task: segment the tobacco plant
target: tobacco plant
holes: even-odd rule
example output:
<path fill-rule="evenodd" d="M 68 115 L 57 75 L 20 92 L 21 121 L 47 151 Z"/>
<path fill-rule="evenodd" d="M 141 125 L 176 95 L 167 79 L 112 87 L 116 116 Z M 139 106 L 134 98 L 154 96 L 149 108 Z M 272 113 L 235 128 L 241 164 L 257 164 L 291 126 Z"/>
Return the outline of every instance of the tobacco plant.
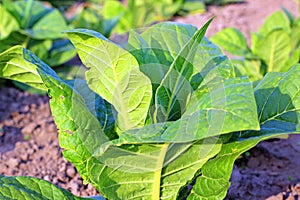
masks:
<path fill-rule="evenodd" d="M 60 65 L 73 58 L 76 54 L 76 52 L 70 43 L 66 39 L 65 41 L 61 32 L 69 29 L 66 21 L 61 13 L 56 9 L 44 6 L 41 2 L 37 1 L 29 0 L 17 1 L 13 2 L 6 0 L 0 6 L 0 53 L 15 45 L 20 45 L 32 51 L 52 67 Z"/>
<path fill-rule="evenodd" d="M 107 37 L 110 36 L 111 31 L 118 21 L 118 18 L 113 18 L 109 20 L 103 19 L 100 12 L 101 9 L 92 4 L 80 4 L 85 6 L 83 6 L 80 13 L 76 13 L 70 21 L 65 18 L 64 13 L 62 13 L 57 9 L 38 1 L 30 0 L 15 1 L 5 0 L 0 6 L 0 53 L 15 45 L 21 45 L 35 53 L 40 58 L 52 67 L 56 67 L 55 70 L 66 78 L 72 76 L 74 71 L 78 71 L 78 67 L 75 62 L 65 63 L 75 57 L 76 53 L 75 49 L 62 32 L 71 28 L 84 28 L 97 30 Z M 32 93 L 44 93 L 40 91 L 17 82 L 12 82 L 18 87 Z"/>
<path fill-rule="evenodd" d="M 286 71 L 300 60 L 300 18 L 296 19 L 293 16 L 287 9 L 283 8 L 284 12 L 278 11 L 270 15 L 265 21 L 257 33 L 251 33 L 251 49 L 248 45 L 245 37 L 237 28 L 227 28 L 220 31 L 210 38 L 213 42 L 223 48 L 227 52 L 233 56 L 232 61 L 236 67 L 236 71 L 239 76 L 249 76 L 252 81 L 261 80 L 266 73 L 275 71 L 276 72 L 284 72 Z"/>
<path fill-rule="evenodd" d="M 20 46 L 13 47 L 0 55 L 0 72 L 1 77 L 14 79 L 48 91 L 52 113 L 59 132 L 59 141 L 65 158 L 73 163 L 86 183 L 91 183 L 106 199 L 147 199 L 151 200 L 166 199 L 224 199 L 230 185 L 229 181 L 234 162 L 240 155 L 263 140 L 291 133 L 299 133 L 300 103 L 300 65 L 293 66 L 285 73 L 275 72 L 267 73 L 254 89 L 248 77 L 237 77 L 230 59 L 223 55 L 220 49 L 203 36 L 210 21 L 199 30 L 190 25 L 168 22 L 156 24 L 140 34 L 135 32 L 130 33 L 127 47 L 123 48 L 112 42 L 97 32 L 81 29 L 66 32 L 68 37 L 74 45 L 81 60 L 87 68 L 84 79 L 75 79 L 71 81 L 64 81 L 48 66 L 31 52 Z M 51 185 L 34 178 L 34 185 L 29 177 L 0 177 L 0 194 L 6 198 L 35 194 L 52 199 L 47 194 L 55 194 L 59 188 L 53 186 L 41 191 L 41 184 Z M 60 197 L 75 198 L 63 189 Z"/>
<path fill-rule="evenodd" d="M 158 21 L 168 20 L 177 15 L 184 16 L 190 14 L 196 14 L 205 12 L 206 5 L 211 4 L 223 5 L 230 3 L 242 2 L 245 0 L 202 0 L 198 1 L 192 0 L 146 0 L 140 1 L 132 0 L 128 0 L 126 5 L 123 5 L 120 1 L 116 0 L 104 0 L 104 7 L 103 13 L 104 17 L 108 19 L 117 17 L 121 17 L 119 22 L 114 30 L 119 33 L 127 32 L 133 29 L 140 28 L 151 25 Z"/>

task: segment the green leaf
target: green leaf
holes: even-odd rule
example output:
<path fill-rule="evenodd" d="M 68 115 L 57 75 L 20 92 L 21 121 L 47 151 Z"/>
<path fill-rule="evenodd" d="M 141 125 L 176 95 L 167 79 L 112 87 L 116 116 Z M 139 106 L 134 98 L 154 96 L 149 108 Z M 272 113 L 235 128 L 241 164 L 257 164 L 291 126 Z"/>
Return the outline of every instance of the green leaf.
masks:
<path fill-rule="evenodd" d="M 11 177 L 0 175 L 0 194 L 1 198 L 8 199 L 15 199 L 34 200 L 38 200 L 42 199 L 49 200 L 55 199 L 70 200 L 81 200 L 85 199 L 87 200 L 90 198 L 82 198 L 74 196 L 73 194 L 66 190 L 48 182 L 37 178 L 23 176 Z"/>
<path fill-rule="evenodd" d="M 19 25 L 15 18 L 0 4 L 0 40 L 7 38 L 12 32 L 17 30 L 19 29 Z"/>
<path fill-rule="evenodd" d="M 153 0 L 146 0 L 142 1 L 128 0 L 127 5 L 128 8 L 125 13 L 120 20 L 121 24 L 123 19 L 124 20 L 128 21 L 129 18 L 130 20 L 131 25 L 132 26 L 128 27 L 127 31 L 133 28 L 145 27 L 155 22 L 155 11 L 154 7 L 155 7 Z"/>
<path fill-rule="evenodd" d="M 20 90 L 25 91 L 29 93 L 30 94 L 46 95 L 47 93 L 47 91 L 38 89 L 30 86 L 21 82 L 15 81 L 11 82 L 19 89 L 22 89 Z"/>
<path fill-rule="evenodd" d="M 91 7 L 87 7 L 83 8 L 80 13 L 78 13 L 72 21 L 71 25 L 75 26 L 73 27 L 76 28 L 84 28 L 93 30 L 103 33 L 103 19 L 96 9 L 92 7 L 92 4 Z"/>
<path fill-rule="evenodd" d="M 180 51 L 183 47 L 191 38 L 196 31 L 196 27 L 190 25 L 174 23 L 175 22 L 163 22 L 165 23 L 160 23 L 153 26 L 148 29 L 141 34 L 138 34 L 134 32 L 130 32 L 128 42 L 127 49 L 137 60 L 140 66 L 140 70 L 149 77 L 152 83 L 153 89 L 153 95 L 157 88 L 161 83 L 162 80 L 169 69 L 170 66 Z"/>
<path fill-rule="evenodd" d="M 186 108 L 185 112 L 180 119 L 174 123 L 162 134 L 162 138 L 166 140 L 180 142 L 191 141 L 213 136 L 224 134 L 241 130 L 258 130 L 259 126 L 257 116 L 255 100 L 253 94 L 252 84 L 245 78 L 232 78 L 227 80 L 220 79 L 219 84 L 216 79 L 213 84 L 204 85 L 192 93 L 191 99 Z"/>
<path fill-rule="evenodd" d="M 283 72 L 287 71 L 293 66 L 296 64 L 298 64 L 300 60 L 300 45 L 299 48 L 293 49 L 291 53 L 290 51 L 290 57 L 286 63 L 282 68 L 281 71 Z"/>
<path fill-rule="evenodd" d="M 13 31 L 8 37 L 3 40 L 1 40 L 0 48 L 0 52 L 3 52 L 7 50 L 13 46 L 18 45 L 27 46 L 29 40 L 29 36 L 24 33 L 21 31 Z"/>
<path fill-rule="evenodd" d="M 136 60 L 130 53 L 118 46 L 110 42 L 100 34 L 82 30 L 68 31 L 68 35 L 71 41 L 74 45 L 83 63 L 90 69 L 86 74 L 89 87 L 107 101 L 112 104 L 118 113 L 118 128 L 121 130 L 125 130 L 144 125 L 147 116 L 152 94 L 151 81 L 139 70 L 139 66 Z"/>
<path fill-rule="evenodd" d="M 296 20 L 292 13 L 287 9 L 283 6 L 281 6 L 281 8 L 284 13 L 288 19 L 291 26 L 292 25 L 296 22 Z"/>
<path fill-rule="evenodd" d="M 221 50 L 215 45 L 209 41 L 205 37 L 202 41 L 194 60 L 193 59 L 193 64 L 195 68 L 193 75 L 190 81 L 194 91 L 202 84 L 203 85 L 212 83 L 212 82 L 230 78 L 235 77 L 234 68 L 232 64 L 228 58 L 224 56 Z"/>
<path fill-rule="evenodd" d="M 191 191 L 187 199 L 190 200 L 217 200 L 224 199 L 229 188 L 230 184 L 229 180 L 232 172 L 234 162 L 240 155 L 255 146 L 261 141 L 271 138 L 271 136 L 267 136 L 255 137 L 241 141 L 231 142 L 223 145 L 221 150 L 219 154 L 214 158 L 210 160 L 203 166 L 201 170 L 201 174 L 196 180 L 196 182 Z"/>
<path fill-rule="evenodd" d="M 121 2 L 114 0 L 110 1 L 106 1 L 103 7 L 102 13 L 103 13 L 104 18 L 109 19 L 113 18 L 120 15 L 121 14 L 125 12 L 125 8 L 122 4 Z"/>
<path fill-rule="evenodd" d="M 240 58 L 242 59 L 233 59 L 231 60 L 235 68 L 236 75 L 239 77 L 248 76 L 250 80 L 250 81 L 254 82 L 253 81 L 261 80 L 263 77 L 261 73 L 260 74 L 261 61 L 257 59 L 258 60 L 252 59 L 246 59 Z"/>
<path fill-rule="evenodd" d="M 58 10 L 54 10 L 44 16 L 38 21 L 34 25 L 31 29 L 26 29 L 26 31 L 32 38 L 37 39 L 56 39 L 61 38 L 63 37 L 62 32 L 67 30 L 69 28 L 68 27 L 64 18 L 61 13 Z"/>
<path fill-rule="evenodd" d="M 26 48 L 33 52 L 42 60 L 46 60 L 48 56 L 48 52 L 49 52 L 52 46 L 53 41 L 46 39 L 48 40 L 38 40 L 30 39 L 28 42 L 27 46 Z"/>
<path fill-rule="evenodd" d="M 256 53 L 258 50 L 258 46 L 257 48 L 259 41 L 264 39 L 262 35 L 258 33 L 252 32 L 251 35 L 251 47 L 253 54 L 257 54 Z"/>
<path fill-rule="evenodd" d="M 87 29 L 94 30 L 103 34 L 104 36 L 109 37 L 112 30 L 117 24 L 119 21 L 120 16 L 110 16 L 109 19 L 104 19 L 103 14 L 100 12 L 107 12 L 106 10 L 104 11 L 100 5 L 100 7 L 96 5 L 90 4 L 92 5 L 84 6 L 82 10 L 78 10 L 78 12 L 75 16 L 71 23 L 74 27 L 75 28 L 83 28 Z M 109 1 L 105 2 L 104 8 L 106 9 L 107 4 L 111 4 L 109 3 L 113 1 L 107 2 Z M 115 10 L 116 8 L 112 9 Z"/>
<path fill-rule="evenodd" d="M 156 17 L 155 15 L 156 20 L 168 20 L 176 14 L 180 14 L 179 15 L 182 13 L 179 13 L 181 8 L 182 8 L 183 4 L 184 1 L 182 0 L 171 1 L 167 0 L 149 0 L 150 4 L 152 2 L 154 8 L 153 9 L 155 13 Z"/>
<path fill-rule="evenodd" d="M 210 38 L 211 41 L 216 44 L 223 48 L 226 51 L 231 54 L 235 56 L 239 56 L 246 57 L 251 56 L 251 52 L 249 48 L 245 37 L 244 36 L 238 29 L 234 28 L 227 28 L 222 30 Z"/>
<path fill-rule="evenodd" d="M 120 18 L 118 15 L 117 17 L 111 18 L 113 19 L 108 19 L 103 21 L 103 35 L 107 37 L 110 37 L 111 33 L 115 27 L 116 27 L 119 22 Z"/>
<path fill-rule="evenodd" d="M 177 56 L 180 51 L 184 46 L 191 38 L 194 34 L 196 32 L 197 28 L 191 25 L 185 24 L 181 24 L 173 22 L 164 22 L 152 26 L 139 35 L 131 32 L 129 36 L 127 50 L 131 52 L 136 58 L 140 64 L 159 63 L 165 65 L 169 67 Z"/>
<path fill-rule="evenodd" d="M 198 178 L 188 198 L 189 199 L 221 199 L 225 198 L 228 189 L 230 185 L 229 180 L 232 170 L 234 162 L 240 155 L 256 145 L 261 141 L 271 138 L 277 137 L 281 135 L 292 133 L 300 133 L 300 107 L 299 94 L 300 82 L 298 77 L 300 72 L 300 65 L 297 65 L 285 73 L 270 73 L 259 83 L 255 89 L 255 96 L 257 104 L 257 108 L 261 129 L 260 131 L 246 131 L 235 135 L 239 137 L 232 137 L 227 143 L 223 144 L 221 151 L 216 157 L 208 161 L 201 169 L 201 174 Z"/>
<path fill-rule="evenodd" d="M 130 144 L 143 143 L 154 143 L 173 142 L 177 143 L 194 141 L 210 137 L 237 131 L 246 130 L 258 130 L 259 126 L 255 100 L 252 84 L 245 78 L 232 78 L 227 80 L 221 79 L 213 84 L 204 85 L 192 93 L 191 99 L 187 106 L 187 109 L 180 119 L 174 122 L 159 123 L 146 126 L 142 129 L 136 129 L 122 133 L 119 139 L 104 145 L 102 147 L 99 151 L 105 151 L 105 148 L 110 145 Z"/>
<path fill-rule="evenodd" d="M 284 132 L 289 133 L 297 131 L 300 131 L 299 118 L 300 120 L 300 81 L 299 77 L 300 71 L 300 65 L 296 65 L 285 73 L 271 73 L 267 74 L 264 78 L 255 88 L 255 96 L 257 104 L 258 110 L 259 119 L 261 126 L 261 133 L 280 133 Z"/>
<path fill-rule="evenodd" d="M 291 30 L 289 21 L 288 20 L 284 14 L 280 11 L 276 11 L 278 12 L 275 12 L 269 16 L 267 18 L 264 23 L 260 28 L 258 32 L 260 34 L 264 36 L 266 36 L 270 34 L 272 32 L 277 29 L 281 29 L 285 32 L 289 34 Z"/>
<path fill-rule="evenodd" d="M 107 1 L 104 3 L 103 10 L 103 15 L 105 20 L 111 20 L 117 18 L 119 19 L 118 24 L 114 28 L 114 32 L 121 33 L 123 33 L 130 30 L 130 29 L 135 28 L 134 26 L 133 15 L 123 6 L 121 2 L 114 0 L 112 1 Z"/>
<path fill-rule="evenodd" d="M 49 66 L 54 67 L 58 66 L 65 63 L 70 60 L 76 56 L 76 51 L 73 45 L 67 40 L 57 40 L 53 41 L 53 44 L 51 48 L 48 52 L 48 55 L 45 61 Z"/>
<path fill-rule="evenodd" d="M 94 162 L 91 158 L 93 153 L 104 143 L 108 142 L 108 138 L 103 131 L 100 123 L 95 115 L 95 111 L 93 107 L 93 101 L 89 101 L 89 95 L 93 96 L 96 93 L 92 92 L 89 94 L 80 94 L 80 88 L 75 84 L 74 86 L 61 80 L 52 69 L 36 57 L 30 52 L 26 52 L 24 57 L 33 64 L 37 66 L 40 75 L 44 83 L 48 89 L 48 93 L 51 98 L 50 105 L 54 120 L 59 130 L 59 136 L 60 147 L 64 149 L 63 154 L 66 159 L 74 164 L 84 180 L 87 182 L 91 182 L 88 172 L 89 168 L 88 169 L 89 162 Z M 102 167 L 106 167 L 103 164 Z"/>
<path fill-rule="evenodd" d="M 262 39 L 257 42 L 255 54 L 263 60 L 267 66 L 267 72 L 277 71 L 281 71 L 285 64 L 289 58 L 289 54 L 291 50 L 290 39 L 289 35 L 283 30 L 274 30 L 267 35 Z"/>
<path fill-rule="evenodd" d="M 300 32 L 300 17 L 297 21 L 296 20 L 292 26 L 291 35 L 290 34 L 291 39 L 291 43 L 292 47 L 293 50 L 300 47 L 300 36 L 299 38 Z"/>
<path fill-rule="evenodd" d="M 165 22 L 154 25 L 141 34 L 139 35 L 133 32 L 130 33 L 127 48 L 135 57 L 139 63 L 141 71 L 149 77 L 153 86 L 153 93 L 155 93 L 157 88 L 161 83 L 162 80 L 169 69 L 172 63 L 180 51 L 184 46 L 193 36 L 196 31 L 196 27 L 190 25 L 171 22 Z M 205 76 L 213 69 L 218 70 L 219 74 L 225 77 L 232 77 L 234 73 L 232 65 L 228 63 L 227 65 L 222 65 L 222 67 L 216 67 L 220 61 L 220 57 L 224 57 L 220 49 L 209 41 L 204 36 L 197 48 L 197 52 L 193 60 L 189 60 L 194 67 L 193 76 L 191 79 L 191 86 L 195 89 L 199 86 Z"/>
<path fill-rule="evenodd" d="M 4 52 L 0 54 L 0 77 L 3 78 L 9 79 L 22 82 L 27 84 L 31 86 L 42 90 L 46 90 L 46 88 L 38 72 L 37 71 L 37 67 L 34 65 L 28 62 L 23 59 L 23 56 L 26 55 L 26 50 L 22 48 L 24 47 L 19 46 L 15 46 Z"/>
<path fill-rule="evenodd" d="M 84 80 L 77 78 L 75 80 L 71 80 L 67 82 L 67 83 L 83 97 L 86 104 L 90 112 L 95 116 L 96 116 L 105 134 L 111 139 L 114 139 L 118 136 L 114 133 L 115 129 L 115 117 L 113 111 L 114 111 L 112 105 L 93 92 L 92 91 L 88 86 L 85 80 Z"/>
<path fill-rule="evenodd" d="M 197 14 L 204 13 L 206 9 L 205 8 L 205 4 L 203 2 L 199 1 L 184 1 L 179 12 L 180 15 L 195 14 Z"/>
<path fill-rule="evenodd" d="M 162 122 L 170 120 L 175 120 L 179 118 L 184 111 L 188 98 L 192 91 L 192 88 L 189 82 L 194 70 L 192 63 L 196 53 L 199 45 L 205 33 L 207 28 L 213 19 L 211 19 L 199 30 L 195 33 L 193 37 L 186 43 L 174 60 L 171 65 L 168 71 L 157 90 L 155 96 L 155 117 L 158 122 Z"/>
<path fill-rule="evenodd" d="M 45 7 L 41 2 L 37 1 L 30 0 L 28 1 L 19 1 L 9 2 L 5 4 L 4 4 L 6 9 L 17 19 L 22 29 L 25 29 L 32 28 L 35 23 L 49 13 L 52 9 Z"/>
<path fill-rule="evenodd" d="M 195 175 L 205 162 L 219 152 L 221 144 L 217 138 L 210 138 L 205 140 L 196 142 L 176 144 L 144 144 L 142 143 L 134 145 L 122 145 L 118 147 L 110 147 L 99 157 L 95 156 L 100 160 L 104 160 L 108 167 L 103 170 L 97 166 L 98 164 L 91 165 L 91 176 L 94 182 L 102 185 L 109 199 L 169 199 L 176 199 L 181 188 L 191 182 Z M 110 181 L 104 181 L 105 177 L 110 177 Z"/>

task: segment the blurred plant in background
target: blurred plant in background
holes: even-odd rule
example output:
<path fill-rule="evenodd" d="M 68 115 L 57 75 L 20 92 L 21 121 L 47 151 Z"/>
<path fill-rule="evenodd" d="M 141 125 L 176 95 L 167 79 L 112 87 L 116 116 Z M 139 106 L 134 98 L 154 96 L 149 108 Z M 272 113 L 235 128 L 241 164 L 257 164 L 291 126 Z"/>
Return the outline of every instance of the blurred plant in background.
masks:
<path fill-rule="evenodd" d="M 0 0 L 0 53 L 16 45 L 21 45 L 35 53 L 40 58 L 51 67 L 55 67 L 55 71 L 65 78 L 72 78 L 76 70 L 72 69 L 73 65 L 80 65 L 79 59 L 68 62 L 77 55 L 71 43 L 65 39 L 64 31 L 76 28 L 83 28 L 97 31 L 109 38 L 112 33 L 121 34 L 127 34 L 130 30 L 149 26 L 159 21 L 168 20 L 177 15 L 183 16 L 189 14 L 201 13 L 205 11 L 205 4 L 215 4 L 222 5 L 227 3 L 240 2 L 244 0 L 129 0 L 125 1 L 111 0 L 83 0 L 79 1 L 71 0 L 66 1 L 52 0 L 45 1 L 27 0 Z M 32 91 L 30 87 L 14 82 L 23 89 Z M 38 92 L 34 90 L 31 92 Z"/>
<path fill-rule="evenodd" d="M 264 23 L 260 28 L 258 32 L 251 34 L 251 47 L 248 46 L 245 36 L 236 28 L 227 28 L 220 31 L 210 38 L 210 40 L 221 47 L 233 57 L 232 62 L 234 63 L 236 70 L 238 76 L 248 76 L 253 81 L 257 81 L 262 79 L 267 72 L 284 72 L 300 61 L 300 18 L 295 18 L 287 9 L 283 8 L 283 12 L 278 11 L 268 16 Z"/>
<path fill-rule="evenodd" d="M 73 58 L 76 54 L 71 44 L 64 37 L 62 32 L 70 28 L 61 12 L 54 8 L 46 6 L 40 2 L 31 0 L 25 1 L 17 1 L 13 2 L 4 0 L 0 7 L 0 28 L 0 52 L 1 52 L 15 45 L 21 45 L 24 47 L 29 49 L 34 52 L 48 64 L 52 66 L 57 66 Z"/>

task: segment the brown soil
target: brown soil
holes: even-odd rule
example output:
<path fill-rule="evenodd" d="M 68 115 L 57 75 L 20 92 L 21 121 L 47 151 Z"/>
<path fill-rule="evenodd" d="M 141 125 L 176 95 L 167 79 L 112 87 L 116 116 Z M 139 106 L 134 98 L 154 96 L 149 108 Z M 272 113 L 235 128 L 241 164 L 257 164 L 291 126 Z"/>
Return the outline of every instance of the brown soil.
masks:
<path fill-rule="evenodd" d="M 276 11 L 281 10 L 281 7 L 285 7 L 292 13 L 296 16 L 298 16 L 298 5 L 295 0 L 245 0 L 245 2 L 236 4 L 227 5 L 222 7 L 218 6 L 209 6 L 206 13 L 199 15 L 194 15 L 188 16 L 184 18 L 178 18 L 174 20 L 178 22 L 187 23 L 200 27 L 209 19 L 214 16 L 216 17 L 210 26 L 207 31 L 207 36 L 211 36 L 223 29 L 229 27 L 235 27 L 239 29 L 249 40 L 251 32 L 256 32 L 263 23 L 266 17 L 270 14 Z"/>
<path fill-rule="evenodd" d="M 96 195 L 97 191 L 90 185 L 84 186 L 80 177 L 73 165 L 67 162 L 63 157 L 57 139 L 57 130 L 52 118 L 48 102 L 48 98 L 45 96 L 31 95 L 25 92 L 22 92 L 14 88 L 2 88 L 0 91 L 0 163 L 0 173 L 7 176 L 14 175 L 20 175 L 33 176 L 47 180 L 71 191 L 73 194 L 83 196 Z"/>
<path fill-rule="evenodd" d="M 0 174 L 9 175 L 30 175 L 48 180 L 60 186 L 69 190 L 74 194 L 83 196 L 96 195 L 97 191 L 90 186 L 83 186 L 82 180 L 74 167 L 63 158 L 58 144 L 56 127 L 53 122 L 50 111 L 47 97 L 35 95 L 31 95 L 25 92 L 21 92 L 13 88 L 2 88 L 0 94 Z M 227 199 L 264 199 L 269 198 L 269 200 L 292 199 L 297 199 L 300 194 L 300 148 L 297 144 L 300 140 L 300 135 L 295 135 L 286 140 L 272 140 L 263 142 L 249 152 L 248 156 L 244 155 L 241 159 L 236 162 L 231 180 L 232 185 L 228 193 Z M 250 31 L 256 31 L 268 14 L 279 9 L 282 4 L 296 15 L 297 13 L 297 4 L 292 0 L 247 0 L 246 3 L 234 4 L 223 7 L 210 6 L 207 13 L 200 15 L 189 16 L 185 18 L 177 18 L 176 21 L 193 24 L 199 27 L 205 23 L 214 14 L 216 18 L 208 31 L 208 36 L 212 35 L 221 29 L 229 26 L 238 27 L 249 39 Z"/>

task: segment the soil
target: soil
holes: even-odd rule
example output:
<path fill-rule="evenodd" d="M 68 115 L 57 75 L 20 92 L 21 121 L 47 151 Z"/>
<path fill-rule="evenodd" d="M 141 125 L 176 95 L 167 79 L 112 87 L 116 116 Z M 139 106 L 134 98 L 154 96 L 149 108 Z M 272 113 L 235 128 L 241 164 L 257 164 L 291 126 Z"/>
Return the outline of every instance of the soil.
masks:
<path fill-rule="evenodd" d="M 97 195 L 97 191 L 90 185 L 83 185 L 82 180 L 73 165 L 67 162 L 63 157 L 57 141 L 57 130 L 52 118 L 48 102 L 48 97 L 29 94 L 10 87 L 5 87 L 0 90 L 0 173 L 8 176 L 13 175 L 25 175 L 38 177 L 52 182 L 62 187 L 67 189 L 76 195 L 84 196 Z M 236 162 L 231 179 L 232 183 L 226 199 L 266 199 L 270 200 L 293 199 L 297 199 L 300 194 L 300 148 L 297 144 L 300 140 L 300 135 L 293 135 L 286 139 L 275 139 L 263 142 L 245 154 Z M 210 36 L 225 27 L 237 27 L 249 38 L 251 31 L 257 31 L 267 15 L 280 9 L 281 4 L 297 16 L 298 5 L 292 0 L 246 0 L 245 3 L 227 5 L 223 7 L 209 6 L 207 13 L 200 15 L 188 16 L 184 18 L 176 18 L 175 21 L 193 24 L 199 27 L 203 25 L 211 16 L 217 16 L 209 29 L 207 35 Z"/>
<path fill-rule="evenodd" d="M 208 6 L 206 13 L 198 15 L 191 15 L 183 18 L 181 17 L 175 19 L 175 21 L 185 23 L 191 24 L 199 27 L 203 26 L 211 17 L 215 17 L 212 23 L 208 28 L 206 36 L 211 36 L 223 29 L 229 27 L 235 27 L 239 29 L 246 37 L 248 40 L 250 37 L 250 32 L 257 32 L 259 28 L 263 23 L 267 16 L 272 13 L 279 10 L 284 7 L 292 13 L 293 13 L 296 18 L 298 15 L 298 5 L 295 0 L 246 0 L 242 3 L 233 4 L 222 6 Z"/>
<path fill-rule="evenodd" d="M 67 162 L 62 155 L 57 138 L 57 130 L 53 120 L 48 102 L 49 98 L 45 96 L 31 95 L 26 92 L 22 92 L 14 88 L 5 87 L 0 90 L 0 166 L 0 173 L 7 176 L 14 175 L 19 175 L 32 176 L 44 179 L 67 189 L 76 195 L 85 196 L 95 195 L 99 193 L 90 185 L 83 185 L 83 182 L 73 165 Z"/>

